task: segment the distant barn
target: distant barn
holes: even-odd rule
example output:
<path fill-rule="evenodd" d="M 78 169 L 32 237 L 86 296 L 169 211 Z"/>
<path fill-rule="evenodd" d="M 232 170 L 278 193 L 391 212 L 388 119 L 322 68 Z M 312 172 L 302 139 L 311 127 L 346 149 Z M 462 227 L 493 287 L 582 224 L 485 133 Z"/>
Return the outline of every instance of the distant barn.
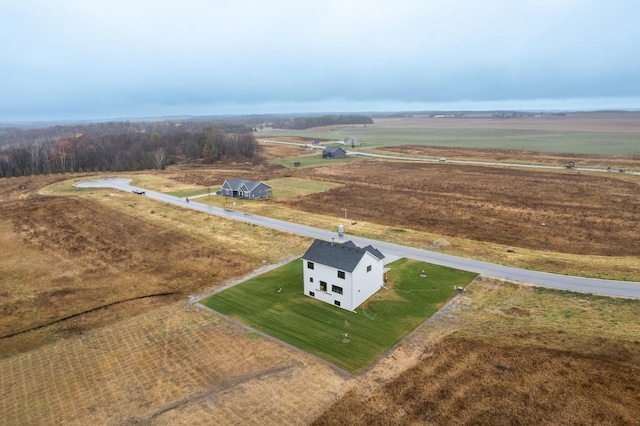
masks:
<path fill-rule="evenodd" d="M 328 147 L 323 150 L 322 157 L 323 158 L 335 159 L 346 158 L 346 152 L 343 148 L 339 147 Z"/>

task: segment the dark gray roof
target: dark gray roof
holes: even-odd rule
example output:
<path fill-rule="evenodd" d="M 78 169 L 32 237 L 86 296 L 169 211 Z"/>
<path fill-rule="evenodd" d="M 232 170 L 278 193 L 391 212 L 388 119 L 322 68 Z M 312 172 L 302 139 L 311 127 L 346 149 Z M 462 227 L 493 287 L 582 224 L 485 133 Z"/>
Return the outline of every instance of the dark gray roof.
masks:
<path fill-rule="evenodd" d="M 326 147 L 324 150 L 325 152 L 330 153 L 336 152 L 340 150 L 340 151 L 344 151 L 345 150 L 340 147 L 335 147 L 336 146 L 332 147 Z"/>
<path fill-rule="evenodd" d="M 302 257 L 303 259 L 331 267 L 348 272 L 353 272 L 365 253 L 369 252 L 378 259 L 383 259 L 384 255 L 378 250 L 369 245 L 365 248 L 361 248 L 355 245 L 351 240 L 344 243 L 338 243 L 319 240 L 315 240 Z"/>
<path fill-rule="evenodd" d="M 243 179 L 235 178 L 230 178 L 232 179 L 228 179 L 224 182 L 231 188 L 229 189 L 238 190 L 239 190 L 242 185 L 245 181 Z"/>
<path fill-rule="evenodd" d="M 235 190 L 240 190 L 243 185 L 246 187 L 246 190 L 251 191 L 261 184 L 267 186 L 265 187 L 271 188 L 271 186 L 263 183 L 244 179 L 236 178 L 228 179 L 225 182 L 229 185 L 230 189 Z"/>
<path fill-rule="evenodd" d="M 367 246 L 363 249 L 369 252 L 376 257 L 380 259 L 383 259 L 385 256 L 377 249 L 370 245 Z"/>

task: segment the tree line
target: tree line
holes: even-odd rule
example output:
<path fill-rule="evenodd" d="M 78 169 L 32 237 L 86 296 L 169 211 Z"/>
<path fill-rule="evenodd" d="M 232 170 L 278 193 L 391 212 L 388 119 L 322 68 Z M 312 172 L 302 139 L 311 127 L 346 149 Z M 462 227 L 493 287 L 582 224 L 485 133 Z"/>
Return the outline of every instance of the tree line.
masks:
<path fill-rule="evenodd" d="M 349 115 L 326 115 L 314 117 L 279 118 L 272 119 L 271 126 L 275 128 L 301 130 L 315 127 L 337 125 L 364 124 L 373 124 L 373 120 L 369 117 L 360 115 L 347 114 Z"/>
<path fill-rule="evenodd" d="M 254 161 L 259 155 L 259 147 L 249 127 L 242 125 L 206 125 L 202 123 L 195 123 L 185 126 L 175 124 L 168 126 L 152 126 L 145 128 L 140 125 L 112 125 L 111 130 L 120 129 L 114 132 L 102 133 L 96 131 L 95 127 L 66 129 L 54 128 L 48 132 L 44 129 L 29 129 L 29 131 L 13 133 L 13 144 L 4 139 L 4 144 L 0 146 L 0 177 L 75 172 L 129 171 L 151 169 L 162 169 L 169 165 L 184 162 L 200 162 L 209 164 L 221 161 Z M 38 135 L 37 139 L 28 140 L 24 135 L 35 131 Z"/>

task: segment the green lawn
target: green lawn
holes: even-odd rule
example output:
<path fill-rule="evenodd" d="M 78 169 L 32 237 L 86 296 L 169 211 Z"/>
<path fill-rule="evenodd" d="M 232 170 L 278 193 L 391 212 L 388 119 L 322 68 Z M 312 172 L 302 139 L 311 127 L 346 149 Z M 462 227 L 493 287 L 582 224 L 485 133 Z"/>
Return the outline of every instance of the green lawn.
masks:
<path fill-rule="evenodd" d="M 340 186 L 339 184 L 299 178 L 288 177 L 270 180 L 264 182 L 272 187 L 272 198 L 285 198 L 321 192 Z M 193 188 L 168 192 L 166 194 L 181 197 L 193 197 L 208 194 L 208 190 L 212 193 L 222 188 L 219 186 L 213 186 L 209 188 Z M 206 202 L 209 198 L 204 197 L 194 200 L 201 202 Z M 219 201 L 224 198 L 213 196 L 211 198 Z"/>
<path fill-rule="evenodd" d="M 352 373 L 361 372 L 416 327 L 427 319 L 455 295 L 455 286 L 463 286 L 475 279 L 475 274 L 444 267 L 403 259 L 390 264 L 388 289 L 383 289 L 358 308 L 355 313 L 313 299 L 303 294 L 303 283 L 302 260 L 298 260 L 216 294 L 202 301 L 206 306 L 324 359 Z M 349 340 L 348 344 L 343 341 L 347 332 Z M 422 269 L 427 277 L 421 277 Z"/>

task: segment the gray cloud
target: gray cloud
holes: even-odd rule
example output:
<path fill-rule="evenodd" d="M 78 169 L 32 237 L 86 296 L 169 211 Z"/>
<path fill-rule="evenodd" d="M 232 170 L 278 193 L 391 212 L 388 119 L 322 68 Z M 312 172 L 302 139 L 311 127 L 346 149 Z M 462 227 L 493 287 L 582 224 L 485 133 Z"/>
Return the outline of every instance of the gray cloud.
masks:
<path fill-rule="evenodd" d="M 0 0 L 0 36 L 5 42 L 0 77 L 0 122 L 8 119 L 142 116 L 161 113 L 235 113 L 262 108 L 326 108 L 330 110 L 371 105 L 379 109 L 434 105 L 497 105 L 515 101 L 539 106 L 541 98 L 557 105 L 573 98 L 577 108 L 581 99 L 602 100 L 601 105 L 619 104 L 638 109 L 640 58 L 635 52 L 640 44 L 639 5 L 636 1 L 556 0 L 501 0 L 445 2 L 430 0 L 398 0 L 391 4 L 379 0 L 343 2 L 335 0 L 304 2 L 290 0 L 213 2 L 203 0 L 157 1 L 96 0 L 92 2 L 31 0 L 13 2 Z"/>

